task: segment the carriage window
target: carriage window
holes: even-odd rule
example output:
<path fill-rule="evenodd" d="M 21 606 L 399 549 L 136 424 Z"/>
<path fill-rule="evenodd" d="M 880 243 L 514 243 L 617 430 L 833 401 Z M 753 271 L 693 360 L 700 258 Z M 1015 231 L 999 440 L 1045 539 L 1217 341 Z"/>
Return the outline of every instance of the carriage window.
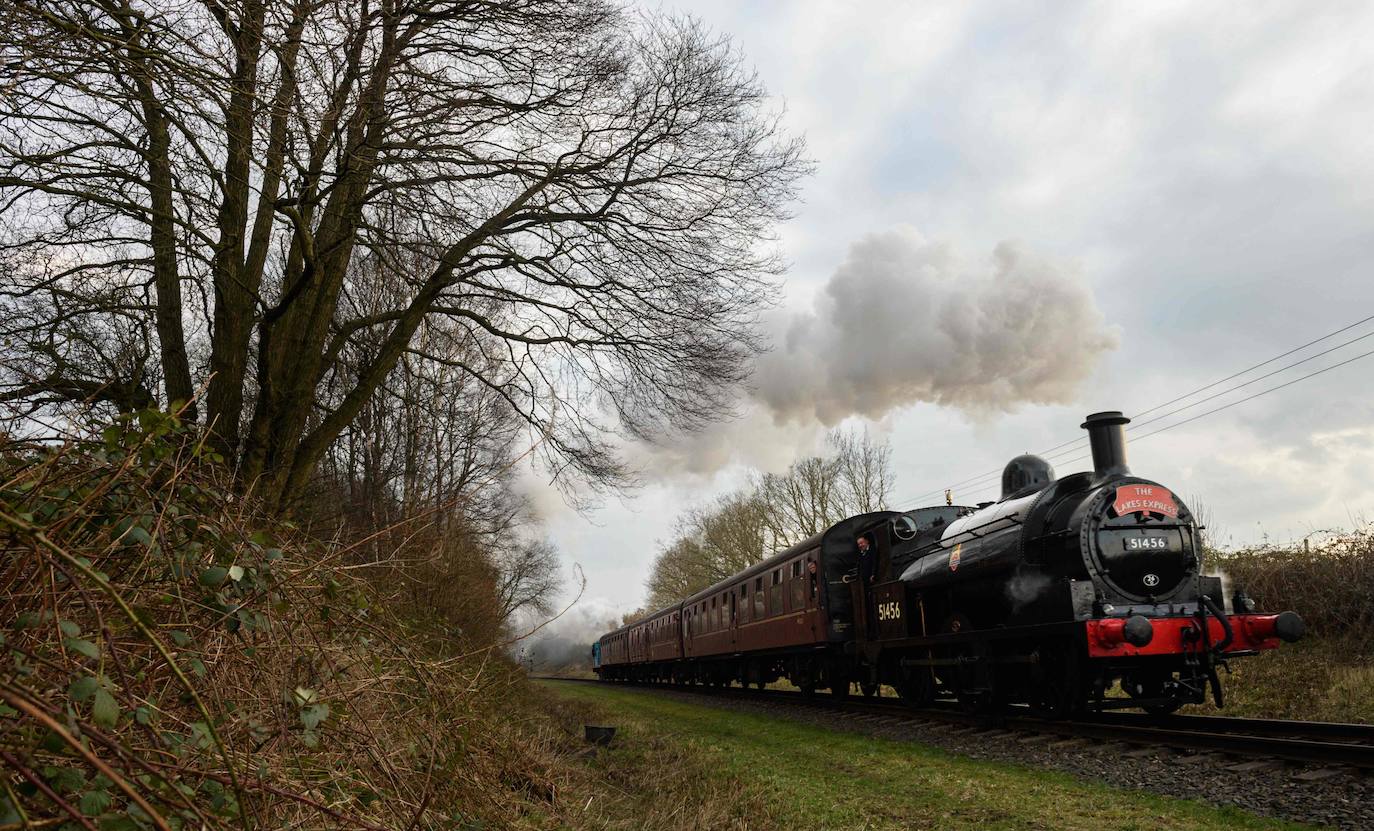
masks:
<path fill-rule="evenodd" d="M 800 560 L 792 562 L 791 576 L 794 578 L 800 578 L 802 571 L 802 565 Z"/>
<path fill-rule="evenodd" d="M 775 615 L 783 612 L 782 572 L 780 568 L 773 571 L 770 595 L 770 613 Z"/>
<path fill-rule="evenodd" d="M 761 619 L 766 615 L 764 604 L 763 583 L 763 579 L 760 575 L 755 581 L 754 607 L 753 616 L 756 619 Z"/>

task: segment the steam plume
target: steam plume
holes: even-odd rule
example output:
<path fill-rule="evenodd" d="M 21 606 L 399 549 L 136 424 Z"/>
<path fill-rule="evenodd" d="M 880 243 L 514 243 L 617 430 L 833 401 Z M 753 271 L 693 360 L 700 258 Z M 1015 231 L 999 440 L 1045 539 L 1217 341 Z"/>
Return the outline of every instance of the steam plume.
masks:
<path fill-rule="evenodd" d="M 777 470 L 813 450 L 826 429 L 853 415 L 878 421 L 895 410 L 921 402 L 953 408 L 979 420 L 1029 404 L 1070 404 L 1103 353 L 1117 346 L 1116 331 L 1107 326 L 1087 284 L 1075 268 L 1037 256 L 1015 243 L 1001 242 L 985 261 L 969 261 L 946 242 L 932 242 L 909 228 L 868 235 L 851 246 L 848 256 L 822 289 L 812 310 L 771 319 L 774 349 L 760 358 L 753 376 L 753 387 L 738 419 L 680 438 L 676 443 L 636 449 L 642 466 L 659 474 L 710 474 L 734 462 L 765 470 Z"/>
<path fill-rule="evenodd" d="M 1022 403 L 1069 404 L 1102 353 L 1116 346 L 1116 334 L 1108 328 L 1087 286 L 1075 270 L 1033 255 L 1014 243 L 1000 243 L 987 263 L 967 263 L 946 243 L 931 243 L 913 231 L 900 230 L 867 236 L 852 246 L 847 259 L 828 282 L 813 311 L 792 318 L 775 350 L 762 359 L 755 375 L 756 397 L 778 421 L 832 425 L 853 414 L 877 420 L 893 409 L 921 402 L 953 407 L 978 417 L 1009 411 Z"/>

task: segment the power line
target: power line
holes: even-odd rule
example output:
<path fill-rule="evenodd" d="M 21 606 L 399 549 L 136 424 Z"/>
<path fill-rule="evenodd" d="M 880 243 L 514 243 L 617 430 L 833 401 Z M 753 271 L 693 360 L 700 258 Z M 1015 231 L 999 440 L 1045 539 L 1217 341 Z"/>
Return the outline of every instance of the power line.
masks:
<path fill-rule="evenodd" d="M 1156 435 L 1243 403 L 1250 401 L 1267 394 L 1330 371 L 1370 356 L 1374 354 L 1374 349 L 1327 367 L 1315 371 L 1235 401 L 1156 430 L 1136 438 L 1137 441 Z"/>
<path fill-rule="evenodd" d="M 1132 439 L 1137 442 L 1198 420 L 1306 380 L 1374 355 L 1374 349 L 1299 377 L 1260 391 L 1241 399 L 1237 400 L 1147 433 Z M 1090 454 L 1065 461 L 1066 464 L 1090 458 Z"/>
<path fill-rule="evenodd" d="M 1373 314 L 1235 373 L 1137 413 L 1137 418 L 1186 399 L 1275 362 L 1374 319 Z M 1338 345 L 1182 407 L 1136 424 L 1136 428 L 1154 423 L 1273 376 L 1373 336 L 1373 331 L 1344 342 Z M 1360 359 L 1374 353 L 1363 354 L 1196 416 L 1136 438 L 1140 440 L 1220 411 Z M 916 503 L 956 488 L 977 488 L 1000 477 L 1001 468 L 954 483 L 901 501 L 905 503 Z M 1049 459 L 1056 455 L 1065 455 L 1086 442 L 1086 438 L 1078 437 L 1050 448 L 1038 454 Z M 1060 464 L 1069 464 L 1090 457 L 1081 456 L 1064 461 Z M 1062 448 L 1071 448 L 1056 454 Z"/>
<path fill-rule="evenodd" d="M 1137 428 L 1156 422 L 1205 403 L 1260 381 L 1265 380 L 1300 365 L 1324 356 L 1357 342 L 1374 336 L 1374 331 L 1349 340 L 1323 351 L 1302 359 L 1260 376 L 1171 411 L 1136 424 Z M 1144 412 L 1151 412 L 1167 405 L 1161 405 Z"/>
<path fill-rule="evenodd" d="M 1374 319 L 1374 315 L 1371 315 L 1302 345 L 1255 365 L 1164 403 L 1138 413 L 1137 417 L 1142 416 L 1190 397 L 1276 361 L 1370 321 Z"/>

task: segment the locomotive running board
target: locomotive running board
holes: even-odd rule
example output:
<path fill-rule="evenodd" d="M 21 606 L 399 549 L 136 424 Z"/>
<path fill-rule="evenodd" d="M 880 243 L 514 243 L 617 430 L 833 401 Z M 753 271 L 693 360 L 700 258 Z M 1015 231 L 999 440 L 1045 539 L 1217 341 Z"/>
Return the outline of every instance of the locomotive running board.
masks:
<path fill-rule="evenodd" d="M 1026 639 L 1049 635 L 1066 635 L 1083 637 L 1082 623 L 1078 621 L 1059 622 L 1003 629 L 982 629 L 918 637 L 882 640 L 868 640 L 863 642 L 862 648 L 898 649 L 903 648 L 926 648 L 967 644 L 982 640 L 991 641 Z"/>
<path fill-rule="evenodd" d="M 985 663 L 992 664 L 1033 664 L 1038 663 L 1037 659 L 1028 655 L 990 656 L 969 655 L 952 658 L 899 658 L 899 664 L 904 667 L 923 667 L 969 665 Z"/>

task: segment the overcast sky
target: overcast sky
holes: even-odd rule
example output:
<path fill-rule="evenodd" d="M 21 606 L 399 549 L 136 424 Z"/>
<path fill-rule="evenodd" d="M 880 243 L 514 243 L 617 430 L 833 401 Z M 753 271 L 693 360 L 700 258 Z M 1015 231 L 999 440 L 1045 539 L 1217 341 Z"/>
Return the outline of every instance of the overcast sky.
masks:
<path fill-rule="evenodd" d="M 804 364 L 854 379 L 839 401 L 818 399 L 807 378 L 782 374 L 799 361 L 763 361 L 743 420 L 664 451 L 642 451 L 650 485 L 583 516 L 538 490 L 532 493 L 567 564 L 580 563 L 589 582 L 575 619 L 598 622 L 639 605 L 651 560 L 679 510 L 738 484 L 748 466 L 782 467 L 846 414 L 844 396 L 856 399 L 846 424 L 867 424 L 893 443 L 899 508 L 925 493 L 1001 467 L 1010 456 L 1078 438 L 1082 415 L 1102 408 L 1141 412 L 1374 313 L 1374 5 L 1366 2 L 825 3 L 724 1 L 664 3 L 731 37 L 785 111 L 787 126 L 805 136 L 817 169 L 781 239 L 790 263 L 776 332 L 819 331 Z M 1130 445 L 1131 467 L 1205 507 L 1214 536 L 1234 544 L 1297 536 L 1374 517 L 1374 363 L 1371 357 Z M 1137 431 L 1138 436 L 1374 348 L 1373 337 Z M 843 336 L 873 298 L 873 320 L 893 333 L 894 350 L 883 357 L 883 329 L 870 327 L 859 350 Z M 1000 366 L 1036 349 L 1074 352 L 1061 367 Z M 1374 330 L 1373 321 L 1264 369 L 1259 374 Z M 996 498 L 991 485 L 954 492 L 961 504 Z M 1091 466 L 1070 456 L 1056 463 L 1060 475 Z M 863 303 L 842 303 L 854 284 L 870 290 Z M 1024 306 L 1035 324 L 1021 331 L 1013 312 Z M 866 387 L 865 367 L 894 382 Z"/>

